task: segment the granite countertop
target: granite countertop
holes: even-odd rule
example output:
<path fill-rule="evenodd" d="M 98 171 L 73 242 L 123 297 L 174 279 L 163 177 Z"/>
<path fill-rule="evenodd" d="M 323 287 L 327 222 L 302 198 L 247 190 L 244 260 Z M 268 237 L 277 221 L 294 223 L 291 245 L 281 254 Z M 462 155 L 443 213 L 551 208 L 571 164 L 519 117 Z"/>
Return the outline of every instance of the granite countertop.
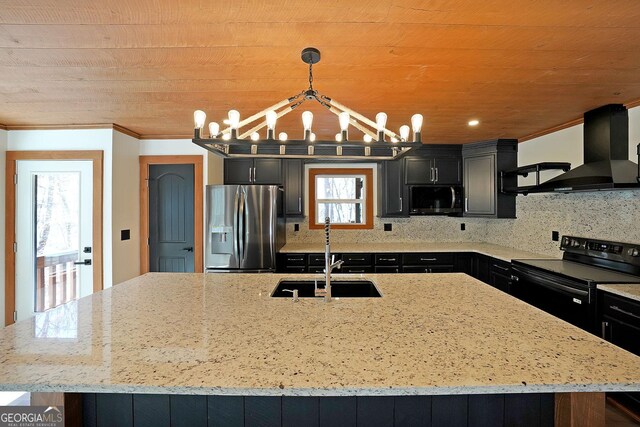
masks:
<path fill-rule="evenodd" d="M 610 284 L 606 285 L 597 285 L 597 289 L 625 297 L 630 299 L 635 300 L 640 302 L 640 284 Z"/>
<path fill-rule="evenodd" d="M 513 259 L 551 259 L 552 257 L 493 244 L 485 243 L 461 242 L 383 242 L 381 243 L 332 243 L 331 248 L 332 252 L 337 253 L 375 253 L 430 252 L 476 252 L 509 262 Z M 324 252 L 324 246 L 322 241 L 318 242 L 285 244 L 280 251 L 282 253 L 320 253 Z"/>
<path fill-rule="evenodd" d="M 328 303 L 310 297 L 299 302 L 268 297 L 283 274 L 197 274 L 149 273 L 68 305 L 45 321 L 33 319 L 22 321 L 0 331 L 0 390 L 196 394 L 279 395 L 414 395 L 640 390 L 640 358 L 518 300 L 464 274 L 420 274 L 368 275 L 380 288 L 383 298 L 341 299 Z M 297 275 L 297 279 L 318 275 Z"/>

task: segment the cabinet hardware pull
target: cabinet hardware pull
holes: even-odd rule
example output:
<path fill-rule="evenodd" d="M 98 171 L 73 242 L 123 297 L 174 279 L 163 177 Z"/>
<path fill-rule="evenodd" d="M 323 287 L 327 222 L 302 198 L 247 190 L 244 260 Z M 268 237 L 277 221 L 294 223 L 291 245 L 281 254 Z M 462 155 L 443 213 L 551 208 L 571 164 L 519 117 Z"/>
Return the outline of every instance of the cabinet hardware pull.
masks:
<path fill-rule="evenodd" d="M 302 210 L 301 197 L 299 197 L 298 200 L 298 208 L 299 212 L 302 212 Z"/>
<path fill-rule="evenodd" d="M 253 181 L 255 184 L 256 178 L 256 167 L 253 167 Z"/>
<path fill-rule="evenodd" d="M 432 166 L 430 169 L 430 177 L 429 181 L 432 182 L 434 182 L 434 169 Z"/>
<path fill-rule="evenodd" d="M 465 212 L 468 212 L 469 208 L 468 210 L 468 197 L 465 197 Z"/>
<path fill-rule="evenodd" d="M 402 213 L 403 209 L 403 200 L 401 196 L 400 198 L 400 210 Z"/>
<path fill-rule="evenodd" d="M 439 178 L 439 170 L 436 166 L 435 171 L 435 178 L 434 182 L 438 182 Z"/>
<path fill-rule="evenodd" d="M 366 271 L 362 270 L 349 270 L 349 272 L 354 273 L 363 273 Z"/>
<path fill-rule="evenodd" d="M 503 271 L 508 271 L 511 269 L 509 268 L 500 266 L 496 264 L 493 264 L 493 268 L 494 267 Z"/>
<path fill-rule="evenodd" d="M 622 309 L 617 306 L 609 306 L 609 308 L 615 311 L 628 315 L 637 319 L 640 319 L 640 316 L 628 311 Z"/>
<path fill-rule="evenodd" d="M 435 261 L 438 259 L 436 258 L 420 258 L 420 261 Z"/>
<path fill-rule="evenodd" d="M 388 261 L 393 262 L 391 261 L 396 261 L 396 259 L 394 258 L 379 258 L 379 261 Z"/>
<path fill-rule="evenodd" d="M 252 168 L 249 168 L 249 183 L 253 182 L 252 181 Z"/>
<path fill-rule="evenodd" d="M 606 327 L 608 326 L 608 322 L 604 321 L 602 321 L 601 324 L 601 337 L 604 339 L 606 339 Z"/>
<path fill-rule="evenodd" d="M 365 259 L 363 258 L 349 258 L 351 259 L 347 258 L 351 261 L 365 261 Z"/>
<path fill-rule="evenodd" d="M 296 258 L 288 258 L 288 260 L 293 261 L 302 261 L 305 259 L 302 257 L 298 257 Z"/>

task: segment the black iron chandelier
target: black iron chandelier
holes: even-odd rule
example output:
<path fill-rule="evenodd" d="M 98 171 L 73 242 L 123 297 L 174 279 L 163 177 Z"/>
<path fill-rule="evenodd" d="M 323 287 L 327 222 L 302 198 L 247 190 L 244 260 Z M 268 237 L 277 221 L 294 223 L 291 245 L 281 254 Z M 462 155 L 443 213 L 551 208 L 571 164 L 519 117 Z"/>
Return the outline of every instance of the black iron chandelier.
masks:
<path fill-rule="evenodd" d="M 225 122 L 228 126 L 222 130 L 217 122 L 210 122 L 208 126 L 208 138 L 203 135 L 206 118 L 205 112 L 199 109 L 194 112 L 194 143 L 222 157 L 273 157 L 288 158 L 392 160 L 402 157 L 421 143 L 421 134 L 423 118 L 422 114 L 414 114 L 411 118 L 411 128 L 407 125 L 401 126 L 398 134 L 386 128 L 387 116 L 383 111 L 377 114 L 374 121 L 328 97 L 319 93 L 313 86 L 313 64 L 320 62 L 320 50 L 309 46 L 302 51 L 301 58 L 309 67 L 309 88 L 292 97 L 288 98 L 242 120 L 238 111 L 231 109 Z M 300 140 L 290 140 L 285 132 L 281 132 L 276 136 L 276 121 L 309 100 L 316 101 L 338 117 L 340 132 L 336 134 L 335 141 L 318 141 L 312 131 L 313 115 L 312 111 L 304 111 L 301 118 L 304 130 L 304 138 Z M 349 140 L 349 125 L 363 132 L 364 136 L 362 140 Z M 266 138 L 262 138 L 259 131 L 267 127 Z M 239 129 L 255 124 L 246 130 Z M 412 129 L 414 138 L 409 138 Z"/>

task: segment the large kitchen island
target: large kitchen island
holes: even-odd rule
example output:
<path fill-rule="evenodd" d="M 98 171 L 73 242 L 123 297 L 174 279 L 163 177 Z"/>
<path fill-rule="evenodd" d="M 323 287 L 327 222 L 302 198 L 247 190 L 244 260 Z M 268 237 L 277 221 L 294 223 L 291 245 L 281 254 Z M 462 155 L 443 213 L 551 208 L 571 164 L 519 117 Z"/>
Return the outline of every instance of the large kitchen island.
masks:
<path fill-rule="evenodd" d="M 83 425 L 403 425 L 540 425 L 567 424 L 568 420 L 589 416 L 597 426 L 604 408 L 604 391 L 640 391 L 640 358 L 464 274 L 422 274 L 366 275 L 381 291 L 382 298 L 341 298 L 325 304 L 321 298 L 293 299 L 269 297 L 283 274 L 184 274 L 150 273 L 78 301 L 75 306 L 45 320 L 19 322 L 0 331 L 0 389 L 73 393 L 82 404 Z M 315 275 L 299 275 L 295 279 L 319 277 Z"/>

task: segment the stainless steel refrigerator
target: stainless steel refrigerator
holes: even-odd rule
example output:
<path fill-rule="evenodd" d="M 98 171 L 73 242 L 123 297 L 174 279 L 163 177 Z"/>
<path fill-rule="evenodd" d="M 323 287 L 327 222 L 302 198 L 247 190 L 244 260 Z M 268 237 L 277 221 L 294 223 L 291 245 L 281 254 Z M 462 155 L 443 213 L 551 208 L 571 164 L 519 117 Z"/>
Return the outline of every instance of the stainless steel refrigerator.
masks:
<path fill-rule="evenodd" d="M 283 192 L 280 187 L 268 185 L 208 185 L 206 189 L 206 224 L 205 267 L 208 272 L 252 272 L 275 271 L 276 265 L 276 253 L 285 244 L 285 222 L 283 205 Z"/>

